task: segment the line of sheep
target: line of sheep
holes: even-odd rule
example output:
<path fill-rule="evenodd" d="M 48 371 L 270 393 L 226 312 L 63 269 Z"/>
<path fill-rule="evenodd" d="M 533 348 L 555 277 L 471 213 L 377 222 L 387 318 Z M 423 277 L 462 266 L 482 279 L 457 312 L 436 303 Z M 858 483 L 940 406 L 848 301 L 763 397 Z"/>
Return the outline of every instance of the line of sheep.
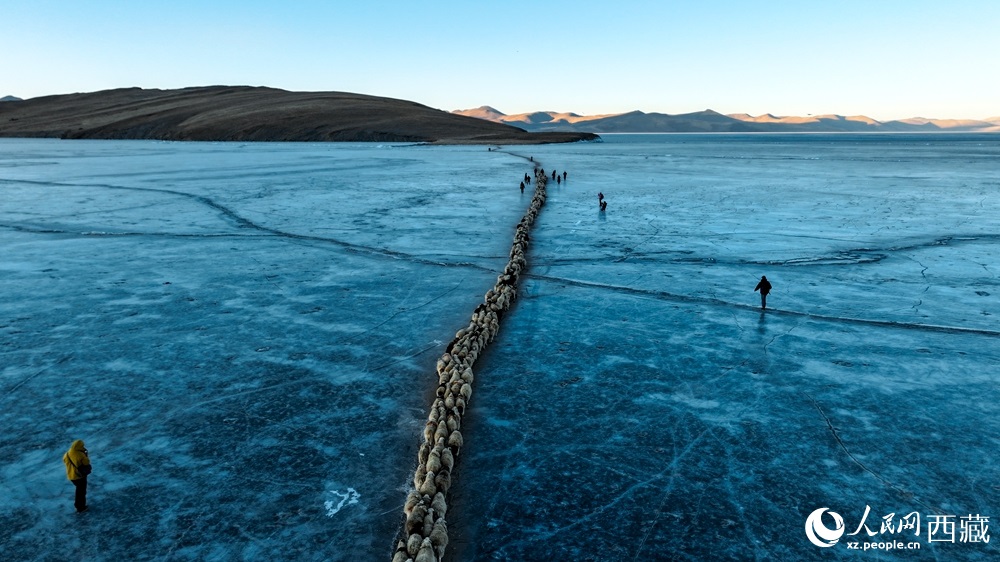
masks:
<path fill-rule="evenodd" d="M 414 489 L 409 492 L 404 507 L 404 538 L 398 542 L 391 562 L 437 562 L 443 558 L 448 542 L 446 517 L 448 492 L 451 486 L 451 473 L 463 443 L 461 420 L 472 394 L 473 373 L 472 367 L 482 351 L 497 335 L 501 315 L 510 308 L 516 296 L 517 282 L 526 264 L 525 256 L 531 227 L 545 201 L 547 177 L 544 170 L 535 168 L 536 187 L 528 210 L 517 226 L 507 265 L 493 288 L 486 293 L 483 303 L 476 308 L 467 327 L 459 330 L 437 363 L 438 384 L 435 401 L 431 407 L 418 455 L 418 465 L 413 478 Z"/>

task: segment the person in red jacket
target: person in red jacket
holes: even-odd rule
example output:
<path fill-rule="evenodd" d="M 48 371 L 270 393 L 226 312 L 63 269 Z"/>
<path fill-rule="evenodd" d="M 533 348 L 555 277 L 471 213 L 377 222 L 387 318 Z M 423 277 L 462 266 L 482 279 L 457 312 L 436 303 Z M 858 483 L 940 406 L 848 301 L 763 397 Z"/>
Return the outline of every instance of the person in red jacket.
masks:
<path fill-rule="evenodd" d="M 66 469 L 68 479 L 73 483 L 76 489 L 74 505 L 78 513 L 86 512 L 88 508 L 86 499 L 87 485 L 87 477 L 91 472 L 92 469 L 87 450 L 82 440 L 75 440 L 71 445 L 70 449 L 64 454 L 63 459 Z"/>
<path fill-rule="evenodd" d="M 761 279 L 757 285 L 754 290 L 755 292 L 759 290 L 761 297 L 761 305 L 762 309 L 766 309 L 766 298 L 768 294 L 772 288 L 772 286 L 766 278 L 766 276 L 762 276 Z"/>

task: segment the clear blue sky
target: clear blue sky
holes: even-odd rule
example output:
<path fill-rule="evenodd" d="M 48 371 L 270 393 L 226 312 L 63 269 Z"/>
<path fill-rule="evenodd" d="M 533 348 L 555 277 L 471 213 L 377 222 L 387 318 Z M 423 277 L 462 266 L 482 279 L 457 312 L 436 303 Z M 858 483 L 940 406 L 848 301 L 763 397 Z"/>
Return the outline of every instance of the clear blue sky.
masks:
<path fill-rule="evenodd" d="M 710 108 L 724 113 L 865 114 L 878 119 L 913 117 L 985 118 L 1000 115 L 1000 0 L 924 0 L 676 1 L 390 1 L 386 0 L 312 1 L 0 0 L 0 94 L 27 97 L 122 87 L 169 88 L 217 84 L 263 85 L 293 90 L 338 90 L 407 99 L 445 110 L 491 105 L 508 114 L 539 110 L 573 111 L 585 114 L 616 113 L 634 110 L 680 113 Z"/>

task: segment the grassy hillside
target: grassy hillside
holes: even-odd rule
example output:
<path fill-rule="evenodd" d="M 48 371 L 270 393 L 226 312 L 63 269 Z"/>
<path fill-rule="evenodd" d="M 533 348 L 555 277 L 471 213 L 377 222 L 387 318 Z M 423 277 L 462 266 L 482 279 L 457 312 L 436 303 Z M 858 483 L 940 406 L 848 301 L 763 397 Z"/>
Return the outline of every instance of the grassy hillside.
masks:
<path fill-rule="evenodd" d="M 169 90 L 119 89 L 96 92 L 42 97 L 0 104 L 0 137 L 43 137 L 105 139 L 147 139 L 213 141 L 386 141 L 487 144 L 524 144 L 592 140 L 594 135 L 575 133 L 529 133 L 516 127 L 453 114 L 408 101 L 342 92 L 291 92 L 272 88 L 212 86 Z"/>

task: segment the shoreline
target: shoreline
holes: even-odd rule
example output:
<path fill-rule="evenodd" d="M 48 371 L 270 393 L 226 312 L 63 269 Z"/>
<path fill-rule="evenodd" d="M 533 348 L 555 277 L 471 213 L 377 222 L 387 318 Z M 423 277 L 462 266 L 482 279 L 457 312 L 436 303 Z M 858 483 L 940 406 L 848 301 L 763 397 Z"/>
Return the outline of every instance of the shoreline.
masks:
<path fill-rule="evenodd" d="M 367 144 L 388 143 L 400 143 L 399 146 L 509 146 L 518 145 L 522 146 L 552 144 L 565 144 L 579 142 L 601 142 L 601 135 L 580 133 L 556 134 L 557 138 L 543 139 L 531 138 L 451 139 L 444 139 L 425 141 L 403 140 L 290 140 L 226 139 L 185 139 L 163 138 L 128 138 L 106 137 L 71 137 L 40 135 L 31 136 L 19 135 L 5 135 L 0 132 L 0 139 L 19 140 L 99 141 L 137 141 L 191 143 L 251 143 L 255 144 L 272 143 L 295 144 L 293 143 L 314 144 L 323 143 L 338 144 L 361 143 Z"/>

